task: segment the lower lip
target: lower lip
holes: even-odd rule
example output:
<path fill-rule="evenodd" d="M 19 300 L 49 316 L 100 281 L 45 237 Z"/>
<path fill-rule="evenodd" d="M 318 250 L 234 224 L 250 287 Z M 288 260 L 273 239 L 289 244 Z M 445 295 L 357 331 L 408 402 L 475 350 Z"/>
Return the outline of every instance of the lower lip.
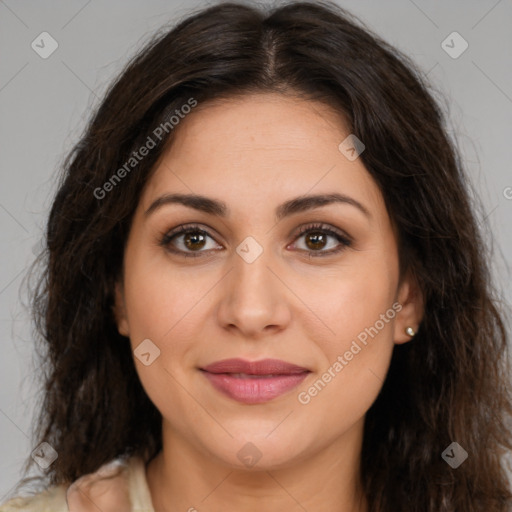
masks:
<path fill-rule="evenodd" d="M 233 399 L 246 404 L 255 404 L 267 402 L 285 393 L 298 386 L 307 376 L 311 372 L 306 372 L 298 374 L 283 375 L 272 377 L 251 377 L 245 378 L 235 377 L 230 374 L 214 374 L 203 370 L 204 375 L 217 390 Z"/>

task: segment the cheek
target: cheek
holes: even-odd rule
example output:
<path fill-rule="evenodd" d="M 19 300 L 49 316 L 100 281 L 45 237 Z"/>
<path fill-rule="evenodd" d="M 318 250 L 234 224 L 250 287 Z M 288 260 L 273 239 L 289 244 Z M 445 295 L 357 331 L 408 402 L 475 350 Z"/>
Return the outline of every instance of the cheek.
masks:
<path fill-rule="evenodd" d="M 152 338 L 163 342 L 186 325 L 187 314 L 200 300 L 207 289 L 206 283 L 190 282 L 190 273 L 181 272 L 178 267 L 173 268 L 169 263 L 164 252 L 160 254 L 156 251 L 142 251 L 128 257 L 126 262 L 125 289 L 126 310 L 130 326 L 130 337 L 135 341 L 140 338 Z"/>
<path fill-rule="evenodd" d="M 190 398 L 180 384 L 185 381 L 187 366 L 195 324 L 191 322 L 193 309 L 205 292 L 190 285 L 179 270 L 172 270 L 164 258 L 154 258 L 133 254 L 127 261 L 125 277 L 125 293 L 126 309 L 130 331 L 130 340 L 137 372 L 141 383 L 151 401 L 165 417 L 173 417 L 175 422 L 181 421 L 180 415 L 175 411 L 182 411 L 190 407 Z M 150 364 L 146 365 L 137 355 L 146 352 L 150 352 Z M 149 347 L 142 351 L 141 346 Z"/>
<path fill-rule="evenodd" d="M 321 319 L 326 328 L 320 330 L 326 335 L 314 336 L 312 323 L 307 329 L 310 333 L 309 337 L 316 342 L 322 363 L 317 369 L 316 378 L 300 389 L 298 400 L 311 414 L 327 421 L 326 413 L 339 425 L 364 415 L 376 398 L 385 379 L 393 349 L 393 326 L 397 305 L 393 308 L 395 293 L 394 287 L 396 275 L 384 265 L 375 262 L 371 265 L 346 269 L 335 278 L 325 280 L 324 285 L 319 287 L 308 303 Z"/>
<path fill-rule="evenodd" d="M 312 323 L 316 323 L 316 332 L 320 335 L 323 351 L 331 360 L 350 348 L 351 342 L 359 338 L 362 342 L 370 329 L 376 340 L 388 340 L 391 336 L 395 312 L 392 307 L 396 291 L 397 270 L 393 270 L 386 262 L 378 262 L 373 258 L 367 258 L 366 263 L 363 259 L 352 265 L 347 265 L 333 273 L 316 279 L 313 287 L 310 276 L 302 277 L 295 287 L 297 294 L 306 298 L 307 307 L 316 315 L 300 315 L 304 318 L 312 318 L 311 322 L 307 328 L 311 337 L 315 331 Z M 377 323 L 378 335 L 373 329 Z"/>

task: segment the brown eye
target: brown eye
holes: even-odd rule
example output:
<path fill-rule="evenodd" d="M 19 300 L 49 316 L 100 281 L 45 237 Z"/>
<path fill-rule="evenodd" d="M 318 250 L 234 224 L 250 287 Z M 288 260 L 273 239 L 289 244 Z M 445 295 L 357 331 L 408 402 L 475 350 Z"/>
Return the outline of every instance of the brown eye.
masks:
<path fill-rule="evenodd" d="M 183 241 L 185 246 L 190 250 L 194 250 L 203 248 L 205 244 L 205 237 L 202 233 L 198 232 L 189 232 L 183 236 Z"/>
<path fill-rule="evenodd" d="M 299 249 L 314 257 L 319 256 L 327 256 L 335 254 L 341 251 L 352 244 L 352 240 L 342 232 L 322 224 L 316 224 L 314 225 L 308 225 L 301 228 L 296 240 L 303 238 L 305 247 Z M 330 245 L 330 250 L 323 250 Z M 329 241 L 333 238 L 333 242 Z"/>
<path fill-rule="evenodd" d="M 186 257 L 197 257 L 204 256 L 212 250 L 217 250 L 223 246 L 212 244 L 208 247 L 209 239 L 215 242 L 212 236 L 206 231 L 195 225 L 183 225 L 163 235 L 160 241 L 160 245 L 164 247 L 170 252 Z M 327 256 L 335 254 L 341 251 L 351 245 L 352 241 L 350 237 L 342 232 L 322 224 L 303 226 L 295 240 L 304 239 L 305 247 L 298 249 L 302 252 L 306 252 L 311 256 Z M 323 250 L 327 247 L 329 250 Z"/>
<path fill-rule="evenodd" d="M 321 232 L 310 232 L 305 235 L 306 244 L 310 249 L 314 250 L 318 250 L 324 248 L 327 242 L 326 240 L 327 236 Z"/>
<path fill-rule="evenodd" d="M 219 246 L 215 244 L 210 244 L 212 247 L 208 247 L 209 239 L 214 240 L 212 236 L 206 231 L 196 226 L 182 226 L 167 233 L 161 238 L 160 245 L 164 247 L 171 252 L 177 254 L 187 257 L 192 257 L 201 256 L 205 253 L 218 248 Z"/>

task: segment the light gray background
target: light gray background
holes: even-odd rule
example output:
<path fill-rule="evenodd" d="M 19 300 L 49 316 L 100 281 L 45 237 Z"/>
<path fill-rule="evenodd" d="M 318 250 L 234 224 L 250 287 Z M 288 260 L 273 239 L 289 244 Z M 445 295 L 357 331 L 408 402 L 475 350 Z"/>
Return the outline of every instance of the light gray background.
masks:
<path fill-rule="evenodd" d="M 191 7 L 204 6 L 213 2 L 164 0 L 138 1 L 53 0 L 44 2 L 0 0 L 0 168 L 1 178 L 0 201 L 1 250 L 0 269 L 1 354 L 0 369 L 0 501 L 17 481 L 22 462 L 33 449 L 29 441 L 33 408 L 38 396 L 33 377 L 31 330 L 27 312 L 20 297 L 20 285 L 37 246 L 55 187 L 55 176 L 58 166 L 79 135 L 92 106 L 97 104 L 108 83 L 117 73 L 130 55 L 160 26 L 186 15 Z M 512 211 L 512 122 L 512 2 L 508 0 L 455 0 L 440 2 L 414 0 L 339 0 L 340 4 L 358 16 L 379 34 L 413 58 L 428 75 L 434 86 L 444 94 L 449 106 L 450 133 L 457 139 L 463 152 L 464 162 L 485 205 L 481 221 L 489 224 L 496 237 L 496 255 L 493 267 L 502 287 L 503 299 L 510 306 L 512 291 L 507 263 L 512 259 L 512 227 L 509 221 Z M 58 49 L 44 61 L 31 47 L 31 43 L 43 31 L 49 32 L 58 43 Z M 453 31 L 458 31 L 470 46 L 458 59 L 451 58 L 440 45 Z"/>

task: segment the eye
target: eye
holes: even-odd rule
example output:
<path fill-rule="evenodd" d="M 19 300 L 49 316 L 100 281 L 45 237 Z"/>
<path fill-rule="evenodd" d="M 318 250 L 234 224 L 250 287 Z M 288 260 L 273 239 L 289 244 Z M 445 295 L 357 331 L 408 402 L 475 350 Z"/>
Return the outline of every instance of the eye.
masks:
<path fill-rule="evenodd" d="M 313 257 L 326 256 L 338 253 L 347 247 L 351 245 L 352 241 L 350 237 L 339 230 L 323 224 L 310 224 L 301 227 L 295 239 L 305 238 L 305 248 L 300 248 L 300 250 L 306 252 Z M 198 225 L 182 225 L 177 228 L 172 230 L 161 237 L 159 244 L 171 252 L 186 257 L 198 257 L 203 255 L 203 253 L 215 250 L 219 250 L 223 246 L 212 247 L 208 247 L 208 238 L 214 240 L 212 236 Z M 328 250 L 322 250 L 329 245 L 329 238 L 334 239 L 334 244 L 330 243 L 335 247 Z"/>
<path fill-rule="evenodd" d="M 203 255 L 200 253 L 207 252 L 200 249 L 217 250 L 211 247 L 207 247 L 207 238 L 213 239 L 208 232 L 202 229 L 197 225 L 183 225 L 165 234 L 160 241 L 160 245 L 164 247 L 171 252 L 188 257 L 197 257 Z"/>
<path fill-rule="evenodd" d="M 301 227 L 297 236 L 296 241 L 304 237 L 305 248 L 300 249 L 308 253 L 313 257 L 320 257 L 332 255 L 340 252 L 351 245 L 352 241 L 350 237 L 341 231 L 323 224 L 310 224 Z M 329 238 L 337 240 L 337 242 L 331 243 L 331 250 L 322 250 L 329 245 Z"/>

